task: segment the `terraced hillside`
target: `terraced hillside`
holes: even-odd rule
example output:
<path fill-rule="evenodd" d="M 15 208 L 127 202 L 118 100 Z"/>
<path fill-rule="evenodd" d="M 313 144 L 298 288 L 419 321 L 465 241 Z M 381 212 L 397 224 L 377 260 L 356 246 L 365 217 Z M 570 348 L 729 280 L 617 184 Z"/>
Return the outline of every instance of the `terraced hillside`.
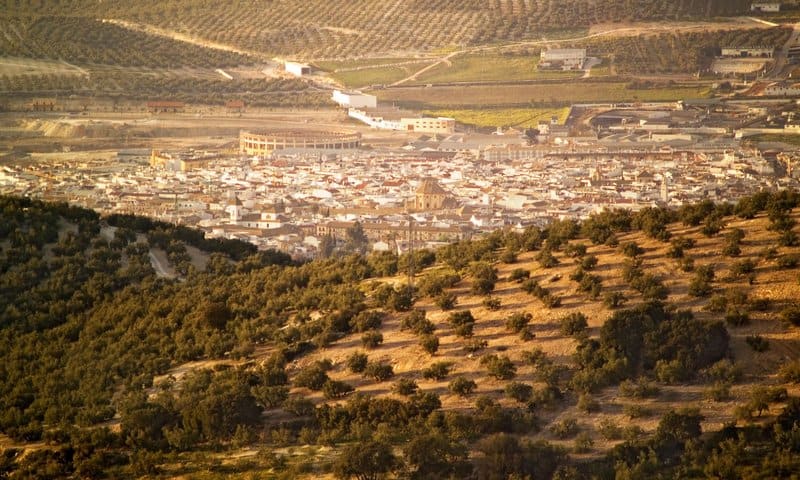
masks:
<path fill-rule="evenodd" d="M 356 57 L 380 52 L 423 51 L 456 45 L 473 45 L 536 38 L 551 30 L 584 28 L 596 23 L 649 20 L 706 19 L 711 17 L 742 14 L 748 10 L 749 2 L 741 0 L 638 0 L 579 0 L 568 2 L 557 0 L 474 0 L 458 2 L 410 0 L 303 1 L 297 0 L 275 2 L 266 0 L 229 2 L 221 12 L 217 3 L 203 0 L 141 1 L 134 5 L 87 1 L 57 2 L 45 0 L 33 3 L 6 1 L 2 14 L 8 18 L 46 15 L 85 16 L 92 19 L 119 18 L 157 26 L 246 49 L 261 51 L 277 55 L 299 56 L 307 58 L 338 57 Z"/>
<path fill-rule="evenodd" d="M 358 232 L 350 233 L 334 258 L 298 265 L 276 252 L 257 253 L 239 242 L 207 241 L 192 231 L 122 215 L 101 220 L 90 211 L 20 199 L 3 199 L 0 266 L 0 394 L 0 472 L 12 478 L 30 478 L 45 470 L 52 476 L 241 476 L 267 474 L 287 479 L 391 473 L 401 478 L 506 478 L 512 474 L 551 478 L 613 478 L 648 469 L 670 478 L 777 478 L 798 468 L 800 417 L 800 342 L 798 194 L 759 193 L 733 205 L 696 204 L 674 211 L 655 209 L 601 213 L 580 224 L 567 220 L 519 232 L 499 232 L 481 239 L 414 254 L 414 288 L 403 273 L 413 259 L 386 254 L 356 255 Z M 181 278 L 158 277 L 147 258 L 155 253 Z M 198 265 L 196 248 L 215 252 Z"/>

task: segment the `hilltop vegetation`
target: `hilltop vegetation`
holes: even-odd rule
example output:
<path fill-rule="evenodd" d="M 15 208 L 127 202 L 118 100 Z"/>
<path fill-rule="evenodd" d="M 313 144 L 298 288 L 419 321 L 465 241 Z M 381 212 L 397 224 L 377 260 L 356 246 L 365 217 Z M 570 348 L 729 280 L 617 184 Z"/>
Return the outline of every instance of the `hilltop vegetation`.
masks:
<path fill-rule="evenodd" d="M 598 23 L 630 21 L 695 19 L 744 14 L 751 2 L 742 0 L 612 0 L 577 0 L 566 2 L 559 0 L 543 0 L 535 2 L 511 0 L 476 0 L 453 2 L 446 0 L 393 0 L 388 2 L 368 0 L 325 0 L 272 2 L 267 0 L 230 2 L 221 13 L 217 3 L 204 0 L 138 1 L 135 5 L 83 0 L 27 2 L 7 0 L 0 9 L 6 17 L 63 15 L 72 17 L 76 14 L 95 19 L 120 18 L 180 31 L 201 38 L 227 43 L 240 48 L 278 55 L 288 55 L 312 58 L 355 57 L 383 52 L 424 51 L 454 45 L 475 45 L 541 37 L 543 32 L 587 26 Z"/>
<path fill-rule="evenodd" d="M 0 432 L 0 472 L 12 478 L 79 476 L 174 476 L 204 471 L 221 477 L 239 472 L 271 472 L 286 479 L 330 473 L 340 477 L 391 472 L 402 478 L 506 478 L 510 474 L 549 478 L 636 478 L 645 471 L 671 478 L 775 478 L 798 468 L 800 403 L 795 396 L 800 378 L 797 293 L 800 246 L 795 228 L 798 194 L 761 193 L 732 205 L 697 204 L 678 210 L 606 211 L 580 223 L 567 220 L 519 232 L 497 232 L 484 238 L 398 258 L 390 254 L 355 255 L 363 246 L 357 229 L 325 259 L 298 265 L 278 252 L 255 252 L 246 243 L 206 240 L 195 231 L 128 216 L 101 218 L 88 210 L 24 199 L 2 198 L 0 238 Z M 173 281 L 157 277 L 149 262 L 150 251 L 163 252 L 181 277 Z M 198 270 L 187 253 L 187 245 L 212 253 L 204 271 Z M 402 276 L 412 264 L 417 275 L 412 288 Z M 287 455 L 286 447 L 302 447 L 302 456 Z"/>

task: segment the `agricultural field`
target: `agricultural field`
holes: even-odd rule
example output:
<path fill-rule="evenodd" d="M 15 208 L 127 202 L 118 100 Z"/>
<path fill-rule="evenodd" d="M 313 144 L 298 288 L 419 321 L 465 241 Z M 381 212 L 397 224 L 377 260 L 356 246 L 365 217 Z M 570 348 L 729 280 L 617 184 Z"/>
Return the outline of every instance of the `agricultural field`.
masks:
<path fill-rule="evenodd" d="M 445 109 L 469 109 L 479 105 L 485 108 L 510 108 L 524 106 L 548 105 L 565 106 L 573 103 L 670 101 L 695 98 L 706 98 L 710 93 L 708 87 L 703 85 L 673 86 L 652 86 L 642 89 L 628 89 L 629 84 L 621 82 L 581 82 L 568 84 L 562 83 L 546 83 L 493 86 L 476 85 L 431 87 L 407 87 L 382 90 L 376 92 L 380 100 L 395 103 L 405 108 L 412 108 L 436 110 Z"/>
<path fill-rule="evenodd" d="M 133 6 L 126 3 L 94 2 L 87 0 L 22 2 L 15 0 L 6 0 L 0 6 L 6 17 L 28 18 L 61 15 L 73 17 L 76 11 L 91 19 L 114 18 L 143 23 L 242 48 L 276 55 L 295 56 L 305 59 L 322 58 L 348 58 L 384 54 L 403 56 L 403 52 L 431 51 L 452 46 L 469 46 L 559 36 L 559 30 L 587 27 L 595 23 L 652 20 L 694 19 L 745 14 L 749 8 L 750 0 L 652 0 L 633 3 L 627 0 L 577 0 L 568 4 L 560 0 L 542 0 L 535 2 L 504 0 L 470 0 L 455 2 L 448 0 L 291 0 L 282 2 L 237 0 L 230 2 L 222 13 L 217 3 L 202 0 L 140 1 Z"/>
<path fill-rule="evenodd" d="M 719 55 L 722 47 L 760 45 L 782 47 L 788 40 L 792 29 L 787 27 L 757 28 L 721 31 L 699 33 L 695 32 L 665 33 L 654 35 L 623 36 L 611 38 L 598 38 L 578 44 L 589 49 L 589 55 L 613 57 L 613 64 L 618 74 L 627 75 L 646 73 L 665 74 L 674 73 L 696 73 L 709 71 L 714 58 Z"/>
<path fill-rule="evenodd" d="M 536 67 L 539 60 L 539 50 L 517 55 L 501 54 L 484 54 L 462 55 L 454 57 L 447 62 L 443 62 L 418 77 L 415 82 L 423 84 L 434 83 L 477 82 L 506 82 L 540 80 L 568 80 L 580 77 L 583 72 L 538 71 Z"/>
<path fill-rule="evenodd" d="M 372 68 L 366 68 L 355 70 L 347 70 L 335 72 L 330 75 L 335 80 L 348 87 L 358 88 L 373 85 L 383 85 L 390 84 L 405 78 L 424 67 L 426 64 L 414 63 L 398 66 L 380 66 Z"/>
<path fill-rule="evenodd" d="M 85 75 L 55 73 L 40 75 L 27 74 L 11 76 L 0 74 L 0 95 L 13 96 L 33 96 L 37 95 L 62 96 L 78 94 L 94 97 L 108 96 L 133 100 L 145 100 L 164 97 L 179 101 L 215 105 L 223 104 L 229 100 L 243 100 L 249 106 L 318 106 L 328 104 L 328 94 L 312 89 L 308 83 L 297 79 L 241 79 L 227 80 L 210 71 L 188 71 L 184 70 L 164 71 L 155 74 L 133 69 L 96 69 Z"/>
<path fill-rule="evenodd" d="M 459 123 L 481 127 L 498 127 L 533 128 L 537 126 L 540 121 L 550 121 L 553 116 L 558 117 L 558 124 L 564 124 L 569 113 L 569 108 L 548 109 L 544 108 L 520 108 L 516 109 L 473 109 L 451 110 L 435 110 L 425 111 L 427 115 L 455 118 Z"/>

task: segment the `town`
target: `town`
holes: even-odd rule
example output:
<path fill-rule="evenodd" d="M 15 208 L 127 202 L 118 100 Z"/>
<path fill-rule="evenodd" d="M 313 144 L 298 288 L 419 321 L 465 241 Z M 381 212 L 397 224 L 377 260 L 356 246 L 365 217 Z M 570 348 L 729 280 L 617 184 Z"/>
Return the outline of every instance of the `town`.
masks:
<path fill-rule="evenodd" d="M 286 252 L 297 258 L 319 257 L 326 236 L 342 243 L 357 221 L 375 250 L 403 252 L 411 248 L 432 247 L 498 229 L 519 229 L 565 218 L 581 219 L 604 209 L 639 209 L 650 206 L 675 206 L 707 199 L 717 202 L 732 201 L 763 189 L 786 188 L 798 186 L 797 155 L 782 142 L 752 142 L 753 135 L 767 135 L 778 139 L 799 129 L 793 101 L 764 100 L 760 102 L 708 101 L 632 104 L 573 105 L 565 124 L 542 120 L 536 129 L 499 129 L 491 134 L 464 130 L 449 119 L 405 118 L 393 121 L 372 112 L 365 120 L 367 130 L 342 120 L 340 128 L 255 131 L 240 129 L 239 138 L 224 138 L 233 149 L 121 149 L 94 157 L 79 155 L 41 163 L 25 162 L 4 165 L 0 171 L 0 193 L 65 201 L 107 213 L 131 213 L 200 228 L 210 237 L 234 238 Z M 333 100 L 361 116 L 376 105 L 374 98 L 363 93 L 334 91 Z M 368 133 L 388 124 L 395 133 L 391 145 Z M 177 112 L 145 113 L 163 122 L 192 114 Z"/>

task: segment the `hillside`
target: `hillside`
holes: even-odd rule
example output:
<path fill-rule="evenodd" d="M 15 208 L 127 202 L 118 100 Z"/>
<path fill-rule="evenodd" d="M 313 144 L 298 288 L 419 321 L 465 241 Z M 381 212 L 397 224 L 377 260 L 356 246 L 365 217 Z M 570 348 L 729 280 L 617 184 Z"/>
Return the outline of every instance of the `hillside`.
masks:
<path fill-rule="evenodd" d="M 740 478 L 773 478 L 797 469 L 800 365 L 799 242 L 795 230 L 800 196 L 787 192 L 746 197 L 735 205 L 692 204 L 677 211 L 605 212 L 583 222 L 559 221 L 544 229 L 507 232 L 414 255 L 414 288 L 402 272 L 412 259 L 385 254 L 348 255 L 358 242 L 340 244 L 341 256 L 298 265 L 276 252 L 256 253 L 246 244 L 205 240 L 192 230 L 120 215 L 102 219 L 88 210 L 22 199 L 0 198 L 0 411 L 0 472 L 11 478 L 79 476 L 128 476 L 214 478 L 270 472 L 280 478 L 389 472 L 399 478 L 507 478 L 499 472 L 562 478 L 608 478 L 650 470 L 671 478 L 713 478 L 721 472 Z M 152 258 L 167 262 L 176 279 L 157 275 Z"/>

